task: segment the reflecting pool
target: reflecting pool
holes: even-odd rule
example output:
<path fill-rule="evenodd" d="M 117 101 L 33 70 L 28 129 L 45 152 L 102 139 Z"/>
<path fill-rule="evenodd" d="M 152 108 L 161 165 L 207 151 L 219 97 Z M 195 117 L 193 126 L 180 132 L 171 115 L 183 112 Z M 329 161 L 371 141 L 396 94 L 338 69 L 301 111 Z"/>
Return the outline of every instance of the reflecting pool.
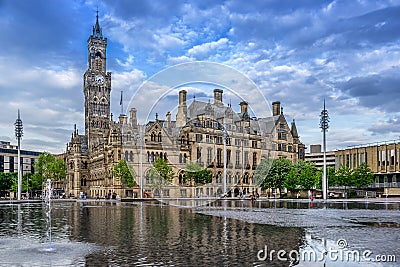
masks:
<path fill-rule="evenodd" d="M 361 257 L 356 261 L 323 256 L 335 250 L 361 254 L 366 250 L 372 251 L 373 255 L 394 255 L 400 258 L 400 249 L 398 243 L 400 239 L 400 220 L 399 205 L 395 203 L 377 204 L 367 203 L 314 203 L 312 207 L 308 201 L 260 201 L 253 203 L 249 201 L 220 201 L 196 205 L 192 208 L 188 205 L 175 200 L 170 203 L 162 202 L 148 202 L 126 203 L 99 201 L 75 202 L 53 202 L 52 215 L 53 250 L 46 250 L 48 244 L 45 209 L 44 204 L 0 204 L 0 266 L 399 266 L 394 262 L 379 262 Z M 279 249 L 287 254 L 277 257 Z M 308 258 L 303 259 L 304 253 Z M 309 256 L 311 250 L 314 254 Z"/>

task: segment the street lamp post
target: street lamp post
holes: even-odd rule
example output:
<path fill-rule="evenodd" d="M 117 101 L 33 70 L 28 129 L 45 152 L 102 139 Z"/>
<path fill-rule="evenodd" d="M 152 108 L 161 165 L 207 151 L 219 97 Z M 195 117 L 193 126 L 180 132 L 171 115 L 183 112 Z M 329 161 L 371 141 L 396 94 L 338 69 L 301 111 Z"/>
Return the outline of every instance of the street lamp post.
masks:
<path fill-rule="evenodd" d="M 223 151 L 224 155 L 223 162 L 224 160 L 223 173 L 223 196 L 226 196 L 227 192 L 227 183 L 226 179 L 227 173 L 226 169 L 227 161 L 227 154 L 226 147 L 228 139 L 228 134 L 226 129 L 226 125 L 224 123 L 223 128 Z"/>
<path fill-rule="evenodd" d="M 142 160 L 143 154 L 143 132 L 142 125 L 139 125 L 139 134 L 138 138 L 140 151 L 139 154 L 139 165 L 140 179 L 139 183 L 140 189 L 140 198 L 143 199 L 143 189 L 144 191 L 143 184 L 143 158 Z"/>
<path fill-rule="evenodd" d="M 322 129 L 323 135 L 323 174 L 322 181 L 323 199 L 327 201 L 327 194 L 328 184 L 326 172 L 326 133 L 329 127 L 328 122 L 329 124 L 329 116 L 325 106 L 325 99 L 324 102 L 324 106 L 320 116 L 320 128 Z"/>
<path fill-rule="evenodd" d="M 15 123 L 15 135 L 17 139 L 18 143 L 18 180 L 17 199 L 20 200 L 21 200 L 22 182 L 21 168 L 20 155 L 20 141 L 23 135 L 23 126 L 22 121 L 20 118 L 20 112 L 18 109 L 18 117 Z"/>

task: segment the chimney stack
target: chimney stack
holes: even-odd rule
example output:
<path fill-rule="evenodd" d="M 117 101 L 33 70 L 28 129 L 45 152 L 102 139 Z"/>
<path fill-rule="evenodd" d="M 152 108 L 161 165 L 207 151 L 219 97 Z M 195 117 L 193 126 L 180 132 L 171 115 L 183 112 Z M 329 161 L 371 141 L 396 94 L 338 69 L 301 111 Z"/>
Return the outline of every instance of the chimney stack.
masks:
<path fill-rule="evenodd" d="M 178 109 L 176 117 L 176 127 L 182 127 L 186 125 L 187 119 L 187 115 L 186 96 L 186 92 L 185 90 L 181 90 L 180 92 L 179 90 L 179 102 Z"/>
<path fill-rule="evenodd" d="M 245 114 L 248 113 L 248 103 L 244 101 L 242 101 L 241 103 L 240 101 L 241 113 Z"/>
<path fill-rule="evenodd" d="M 132 127 L 136 128 L 137 126 L 137 110 L 135 108 L 131 108 L 130 111 L 130 122 L 132 126 Z"/>
<path fill-rule="evenodd" d="M 182 91 L 179 91 L 179 103 L 180 107 L 182 105 L 186 106 L 186 93 L 188 93 L 184 90 L 180 90 Z"/>
<path fill-rule="evenodd" d="M 214 104 L 219 106 L 223 105 L 222 99 L 223 91 L 224 90 L 218 89 L 214 89 Z"/>
<path fill-rule="evenodd" d="M 276 116 L 281 114 L 280 106 L 280 102 L 278 101 L 276 101 L 272 103 L 273 112 L 273 116 Z"/>

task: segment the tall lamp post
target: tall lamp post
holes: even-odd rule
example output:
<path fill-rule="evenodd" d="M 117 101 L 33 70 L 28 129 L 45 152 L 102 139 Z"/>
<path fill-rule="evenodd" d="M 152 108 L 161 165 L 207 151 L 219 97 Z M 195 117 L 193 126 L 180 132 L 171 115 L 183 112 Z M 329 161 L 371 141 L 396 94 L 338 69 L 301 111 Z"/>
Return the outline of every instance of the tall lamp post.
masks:
<path fill-rule="evenodd" d="M 18 184 L 17 199 L 20 200 L 21 200 L 22 182 L 21 166 L 20 157 L 20 141 L 23 135 L 23 126 L 22 121 L 20 118 L 20 112 L 18 108 L 18 117 L 15 123 L 15 135 L 17 139 L 18 143 Z"/>
<path fill-rule="evenodd" d="M 227 176 L 227 172 L 226 168 L 227 162 L 227 151 L 226 147 L 228 139 L 228 134 L 226 129 L 226 125 L 224 124 L 222 128 L 223 128 L 223 154 L 224 152 L 223 162 L 224 166 L 223 167 L 223 196 L 226 196 L 227 194 L 227 179 L 226 181 Z"/>
<path fill-rule="evenodd" d="M 327 201 L 327 193 L 328 185 L 326 169 L 326 133 L 329 127 L 328 122 L 329 124 L 329 116 L 325 106 L 325 98 L 324 101 L 324 106 L 320 116 L 320 128 L 322 129 L 323 135 L 323 174 L 322 181 L 323 199 Z"/>

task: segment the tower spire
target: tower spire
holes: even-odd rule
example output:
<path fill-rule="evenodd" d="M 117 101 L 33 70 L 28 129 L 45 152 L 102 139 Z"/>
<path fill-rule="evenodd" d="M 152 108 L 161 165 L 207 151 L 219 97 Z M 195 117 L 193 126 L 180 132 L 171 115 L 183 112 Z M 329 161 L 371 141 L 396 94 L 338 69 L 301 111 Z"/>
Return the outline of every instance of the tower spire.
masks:
<path fill-rule="evenodd" d="M 102 30 L 99 24 L 98 18 L 98 14 L 99 12 L 97 8 L 96 13 L 96 23 L 94 27 L 93 25 L 93 36 L 98 37 L 102 37 Z"/>

